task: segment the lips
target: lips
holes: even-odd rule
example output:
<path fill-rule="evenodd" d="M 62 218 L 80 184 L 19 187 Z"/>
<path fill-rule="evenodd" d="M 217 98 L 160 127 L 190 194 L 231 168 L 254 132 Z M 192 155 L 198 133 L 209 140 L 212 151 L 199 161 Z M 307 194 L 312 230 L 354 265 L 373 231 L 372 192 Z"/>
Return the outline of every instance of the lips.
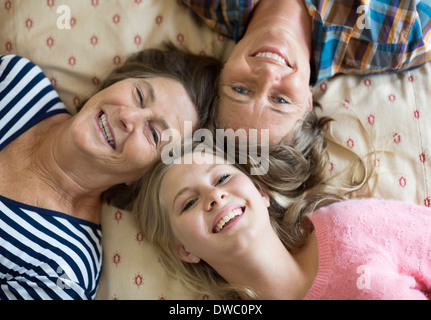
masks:
<path fill-rule="evenodd" d="M 107 143 L 114 149 L 116 147 L 114 138 L 110 128 L 107 122 L 106 116 L 105 113 L 102 112 L 99 116 L 98 121 L 99 127 Z"/>
<path fill-rule="evenodd" d="M 261 48 L 255 52 L 250 56 L 254 57 L 264 59 L 274 62 L 278 64 L 286 66 L 291 68 L 291 66 L 287 56 L 282 53 L 277 48 L 269 47 L 263 47 L 265 48 Z"/>
<path fill-rule="evenodd" d="M 220 232 L 227 226 L 235 220 L 240 216 L 242 216 L 245 210 L 245 207 L 237 206 L 229 206 L 223 210 L 219 213 L 214 221 L 213 226 L 213 230 L 212 228 L 213 233 L 218 233 Z"/>

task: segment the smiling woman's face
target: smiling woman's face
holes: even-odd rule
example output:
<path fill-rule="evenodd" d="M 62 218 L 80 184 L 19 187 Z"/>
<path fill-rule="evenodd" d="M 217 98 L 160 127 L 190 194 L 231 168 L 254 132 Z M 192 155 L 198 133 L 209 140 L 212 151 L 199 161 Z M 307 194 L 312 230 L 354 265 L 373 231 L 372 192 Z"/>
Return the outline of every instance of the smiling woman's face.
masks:
<path fill-rule="evenodd" d="M 71 128 L 71 139 L 78 150 L 87 155 L 93 166 L 98 166 L 114 176 L 116 172 L 122 175 L 126 181 L 136 181 L 146 169 L 160 157 L 161 149 L 169 142 L 161 140 L 163 130 L 176 129 L 184 138 L 184 131 L 185 121 L 191 121 L 193 130 L 197 126 L 198 116 L 195 107 L 182 84 L 172 79 L 158 77 L 160 78 L 130 79 L 122 80 L 101 91 L 88 100 L 80 112 L 76 115 Z"/>
<path fill-rule="evenodd" d="M 269 204 L 268 196 L 260 192 L 249 178 L 243 173 L 230 164 L 216 164 L 224 161 L 216 161 L 214 156 L 206 154 L 203 162 L 201 158 L 199 163 L 192 163 L 192 152 L 183 157 L 183 164 L 176 164 L 171 167 L 164 177 L 161 184 L 160 193 L 168 213 L 173 232 L 181 248 L 179 252 L 181 258 L 187 262 L 198 262 L 201 258 L 215 268 L 226 263 L 240 252 L 244 250 L 252 250 L 253 243 L 258 239 L 263 229 L 273 233 L 267 208 Z M 186 252 L 191 253 L 197 260 L 189 260 Z"/>
<path fill-rule="evenodd" d="M 224 128 L 231 128 L 235 130 L 242 128 L 249 129 L 269 129 L 270 139 L 270 144 L 276 144 L 284 137 L 292 134 L 292 130 L 297 122 L 304 117 L 305 113 L 312 109 L 312 103 L 311 90 L 309 85 L 310 75 L 310 63 L 303 49 L 288 32 L 282 29 L 278 30 L 262 29 L 250 36 L 246 36 L 236 45 L 223 70 L 221 78 L 220 99 L 217 118 Z"/>

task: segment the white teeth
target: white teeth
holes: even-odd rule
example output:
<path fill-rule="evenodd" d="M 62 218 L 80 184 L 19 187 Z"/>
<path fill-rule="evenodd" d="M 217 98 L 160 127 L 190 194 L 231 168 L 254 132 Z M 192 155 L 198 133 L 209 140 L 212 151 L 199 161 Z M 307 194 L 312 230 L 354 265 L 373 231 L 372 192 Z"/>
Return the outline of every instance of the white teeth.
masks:
<path fill-rule="evenodd" d="M 261 52 L 257 54 L 254 56 L 259 57 L 265 57 L 273 59 L 282 64 L 288 65 L 286 60 L 277 54 L 269 52 Z"/>
<path fill-rule="evenodd" d="M 215 232 L 217 233 L 221 231 L 224 227 L 225 224 L 235 217 L 238 216 L 242 215 L 243 211 L 241 208 L 238 208 L 234 210 L 225 215 L 218 223 L 215 228 Z"/>
<path fill-rule="evenodd" d="M 112 147 L 113 148 L 115 148 L 115 143 L 113 138 L 106 121 L 106 115 L 102 113 L 98 120 L 100 128 L 102 129 L 102 132 L 105 138 Z"/>

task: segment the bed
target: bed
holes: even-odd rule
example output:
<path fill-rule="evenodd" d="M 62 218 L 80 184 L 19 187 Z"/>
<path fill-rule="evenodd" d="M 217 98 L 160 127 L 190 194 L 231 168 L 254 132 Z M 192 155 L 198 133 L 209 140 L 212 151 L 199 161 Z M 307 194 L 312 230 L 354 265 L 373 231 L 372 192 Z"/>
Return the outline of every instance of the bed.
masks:
<path fill-rule="evenodd" d="M 83 100 L 96 91 L 99 84 L 115 67 L 122 64 L 129 54 L 145 48 L 160 47 L 164 41 L 169 41 L 180 48 L 185 48 L 195 53 L 213 56 L 225 60 L 234 46 L 233 41 L 212 31 L 200 21 L 178 0 L 0 0 L 0 54 L 17 54 L 29 58 L 43 69 L 69 110 L 73 113 Z M 331 163 L 328 170 L 341 184 L 347 176 L 345 170 L 357 155 L 372 164 L 375 173 L 368 188 L 376 197 L 401 200 L 429 207 L 431 203 L 431 119 L 431 110 L 427 106 L 431 92 L 431 63 L 406 73 L 372 76 L 352 76 L 340 75 L 317 84 L 313 89 L 314 99 L 323 106 L 317 110 L 319 115 L 332 117 L 335 121 L 325 128 L 324 133 L 328 138 Z M 159 264 L 157 254 L 138 231 L 130 212 L 105 204 L 102 213 L 103 247 L 103 269 L 97 299 L 212 299 L 208 296 L 196 296 L 175 279 L 168 276 Z"/>

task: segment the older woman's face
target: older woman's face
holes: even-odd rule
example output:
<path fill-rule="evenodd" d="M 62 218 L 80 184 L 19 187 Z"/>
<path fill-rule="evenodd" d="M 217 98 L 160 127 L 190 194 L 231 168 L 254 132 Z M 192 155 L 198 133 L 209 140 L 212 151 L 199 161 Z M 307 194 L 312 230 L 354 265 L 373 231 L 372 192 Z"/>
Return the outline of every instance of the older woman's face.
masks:
<path fill-rule="evenodd" d="M 292 139 L 292 130 L 298 121 L 302 119 L 306 113 L 312 109 L 312 101 L 311 90 L 309 86 L 310 74 L 310 63 L 303 49 L 289 32 L 281 28 L 276 30 L 264 29 L 243 38 L 235 47 L 224 68 L 221 76 L 220 91 L 220 102 L 218 110 L 218 119 L 224 128 L 241 129 L 269 129 L 269 144 L 277 144 L 284 138 Z"/>
<path fill-rule="evenodd" d="M 158 77 L 160 78 L 128 79 L 116 83 L 93 96 L 76 116 L 73 122 L 71 134 L 74 145 L 88 156 L 94 166 L 105 167 L 112 174 L 118 173 L 125 178 L 121 183 L 136 181 L 147 168 L 159 158 L 161 150 L 168 142 L 161 139 L 163 130 L 175 129 L 184 137 L 184 130 L 186 125 L 185 121 L 191 121 L 193 130 L 197 125 L 198 117 L 196 109 L 182 84 L 172 79 Z"/>

